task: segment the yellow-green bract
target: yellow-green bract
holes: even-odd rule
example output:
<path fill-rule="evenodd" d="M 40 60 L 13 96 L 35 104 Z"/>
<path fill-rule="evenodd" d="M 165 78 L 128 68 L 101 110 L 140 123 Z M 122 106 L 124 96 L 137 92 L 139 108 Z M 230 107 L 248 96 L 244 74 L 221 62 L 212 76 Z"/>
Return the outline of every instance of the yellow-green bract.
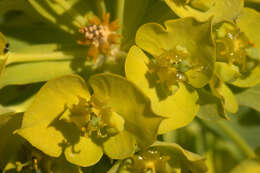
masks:
<path fill-rule="evenodd" d="M 163 133 L 186 125 L 192 121 L 199 109 L 198 101 L 199 97 L 196 88 L 204 87 L 210 80 L 214 72 L 215 56 L 215 48 L 211 36 L 211 21 L 203 22 L 198 22 L 192 18 L 185 18 L 183 19 L 169 20 L 165 22 L 166 28 L 156 23 L 149 23 L 140 27 L 136 35 L 136 42 L 137 46 L 133 46 L 130 50 L 127 57 L 125 67 L 127 78 L 133 82 L 142 89 L 144 93 L 148 95 L 151 100 L 152 110 L 159 115 L 167 117 L 160 126 L 159 133 Z M 153 58 L 149 58 L 144 51 L 150 54 Z"/>
<path fill-rule="evenodd" d="M 102 156 L 103 152 L 113 159 L 121 159 L 129 156 L 134 153 L 137 143 L 140 148 L 148 146 L 156 140 L 156 136 L 159 124 L 162 118 L 151 112 L 149 99 L 133 84 L 122 77 L 110 74 L 98 74 L 90 78 L 89 83 L 94 91 L 91 96 L 88 87 L 80 76 L 74 75 L 65 76 L 48 81 L 40 90 L 36 96 L 32 104 L 25 113 L 24 116 L 21 129 L 17 129 L 17 133 L 29 141 L 32 145 L 48 155 L 55 157 L 59 157 L 63 151 L 67 160 L 72 163 L 82 166 L 90 166 L 98 162 Z"/>

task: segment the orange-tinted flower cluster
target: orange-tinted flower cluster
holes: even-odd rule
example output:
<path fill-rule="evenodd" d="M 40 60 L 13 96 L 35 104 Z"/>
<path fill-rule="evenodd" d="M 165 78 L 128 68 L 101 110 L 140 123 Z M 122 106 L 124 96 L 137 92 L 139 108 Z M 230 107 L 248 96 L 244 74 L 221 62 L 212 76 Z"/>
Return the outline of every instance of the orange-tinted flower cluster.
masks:
<path fill-rule="evenodd" d="M 79 29 L 79 33 L 83 34 L 83 38 L 80 40 L 78 40 L 78 44 L 90 46 L 88 52 L 88 58 L 92 59 L 95 61 L 100 53 L 105 55 L 109 55 L 111 52 L 111 46 L 118 43 L 120 36 L 116 31 L 118 30 L 119 26 L 117 20 L 115 20 L 110 23 L 110 15 L 111 14 L 107 13 L 102 15 L 102 21 L 96 16 L 95 15 L 92 19 L 88 19 L 88 26 L 85 26 Z"/>

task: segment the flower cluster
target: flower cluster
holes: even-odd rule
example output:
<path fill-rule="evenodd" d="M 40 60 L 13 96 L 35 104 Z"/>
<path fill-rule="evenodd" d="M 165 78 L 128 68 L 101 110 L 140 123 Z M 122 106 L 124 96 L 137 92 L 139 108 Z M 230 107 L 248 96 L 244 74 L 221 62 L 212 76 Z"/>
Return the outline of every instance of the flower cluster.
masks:
<path fill-rule="evenodd" d="M 117 20 L 114 21 L 110 23 L 110 15 L 109 13 L 105 14 L 103 12 L 102 21 L 96 16 L 91 19 L 88 19 L 88 25 L 80 28 L 79 31 L 82 34 L 83 38 L 79 40 L 78 39 L 78 44 L 91 46 L 90 47 L 88 51 L 88 58 L 92 59 L 95 61 L 98 57 L 99 53 L 106 55 L 114 54 L 113 53 L 113 49 L 115 49 L 114 45 L 119 43 L 119 41 L 120 35 L 116 32 L 119 28 L 119 25 L 117 24 Z"/>

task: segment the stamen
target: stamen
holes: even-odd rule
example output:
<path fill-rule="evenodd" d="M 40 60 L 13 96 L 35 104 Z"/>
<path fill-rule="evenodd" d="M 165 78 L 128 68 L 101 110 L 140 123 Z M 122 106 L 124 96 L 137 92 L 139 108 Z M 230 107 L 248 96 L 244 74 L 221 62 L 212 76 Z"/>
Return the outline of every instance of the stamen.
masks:
<path fill-rule="evenodd" d="M 130 158 L 126 159 L 123 163 L 124 168 L 129 171 L 131 172 L 135 172 L 154 173 L 159 172 L 164 173 L 168 173 L 169 171 L 166 166 L 167 162 L 170 158 L 170 157 L 166 155 L 162 155 L 159 151 L 152 149 L 154 150 L 151 150 L 149 149 L 140 154 L 138 154 Z"/>
<path fill-rule="evenodd" d="M 247 52 L 247 50 L 253 47 L 254 47 L 254 43 L 252 42 L 253 41 L 248 39 L 246 35 L 237 28 L 234 24 L 228 23 L 222 23 L 216 30 L 216 35 L 217 51 L 219 55 L 217 60 L 226 62 L 231 65 L 235 65 L 239 67 L 240 72 L 243 73 L 248 72 L 250 69 L 247 64 L 248 64 L 250 57 Z M 220 30 L 222 34 L 219 34 Z"/>
<path fill-rule="evenodd" d="M 84 35 L 83 39 L 78 41 L 79 44 L 87 45 L 91 46 L 90 47 L 88 51 L 88 57 L 92 57 L 95 61 L 97 58 L 99 53 L 101 53 L 104 55 L 112 54 L 110 53 L 113 52 L 113 45 L 118 44 L 118 40 L 121 36 L 115 31 L 119 28 L 116 22 L 114 21 L 110 23 L 109 22 L 109 14 L 103 14 L 103 18 L 102 22 L 96 15 L 93 19 L 88 19 L 89 26 L 85 26 L 79 29 L 79 32 Z"/>
<path fill-rule="evenodd" d="M 105 104 L 99 102 L 92 96 L 90 100 L 86 101 L 85 99 L 81 98 L 79 98 L 79 103 L 75 105 L 73 105 L 70 109 L 71 114 L 70 117 L 70 121 L 79 127 L 82 136 L 87 137 L 107 138 L 107 137 L 112 136 L 118 133 L 121 130 L 116 128 L 117 124 L 112 124 L 115 122 L 111 122 L 107 120 L 112 113 L 112 110 L 106 107 Z"/>
<path fill-rule="evenodd" d="M 175 85 L 180 81 L 187 81 L 188 79 L 185 73 L 191 69 L 192 69 L 194 65 L 190 62 L 190 55 L 188 51 L 184 48 L 180 46 L 175 46 L 177 47 L 171 50 L 167 51 L 166 51 L 161 55 L 157 57 L 154 57 L 154 61 L 150 61 L 152 62 L 148 65 L 149 71 L 147 72 L 151 75 L 156 75 L 157 80 L 155 80 L 156 85 L 157 84 L 162 83 L 162 84 L 166 84 L 166 85 L 170 91 L 171 89 L 171 85 Z"/>

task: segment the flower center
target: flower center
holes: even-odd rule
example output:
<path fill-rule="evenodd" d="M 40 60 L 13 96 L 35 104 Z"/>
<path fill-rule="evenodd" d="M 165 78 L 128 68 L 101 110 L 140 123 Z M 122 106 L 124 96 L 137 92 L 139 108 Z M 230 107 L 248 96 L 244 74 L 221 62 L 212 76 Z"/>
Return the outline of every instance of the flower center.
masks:
<path fill-rule="evenodd" d="M 79 32 L 83 34 L 86 40 L 88 41 L 92 44 L 98 47 L 102 42 L 107 41 L 107 36 L 109 35 L 109 31 L 106 27 L 99 24 L 100 25 L 91 24 L 93 25 L 87 26 L 86 26 L 80 29 Z"/>
<path fill-rule="evenodd" d="M 154 57 L 154 61 L 153 59 L 149 65 L 148 63 L 149 72 L 150 74 L 154 74 L 156 77 L 156 83 L 160 83 L 165 84 L 169 87 L 172 85 L 176 85 L 179 81 L 187 81 L 188 79 L 185 73 L 193 67 L 189 59 L 190 59 L 190 54 L 185 48 L 178 46 L 170 51 L 166 51 L 162 54 L 160 56 Z"/>
<path fill-rule="evenodd" d="M 258 59 L 258 55 L 257 54 L 255 59 L 254 56 L 250 56 L 250 51 L 253 51 L 257 48 L 255 48 L 253 43 L 248 39 L 246 35 L 242 32 L 235 26 L 229 23 L 222 23 L 216 30 L 216 37 L 217 57 L 217 61 L 223 62 L 227 62 L 228 64 L 233 65 L 231 64 L 238 66 L 241 73 L 245 73 L 249 71 L 256 66 L 259 60 L 256 59 Z"/>
<path fill-rule="evenodd" d="M 79 97 L 79 103 L 74 105 L 70 108 L 70 119 L 81 131 L 83 136 L 89 137 L 106 138 L 114 135 L 118 133 L 123 129 L 124 121 L 121 117 L 111 110 L 111 108 L 105 106 L 105 104 L 98 101 L 92 96 L 90 100 L 88 101 L 84 99 Z"/>
<path fill-rule="evenodd" d="M 99 60 L 99 54 L 100 54 L 104 56 L 108 55 L 112 55 L 119 42 L 120 35 L 117 32 L 118 28 L 119 30 L 119 25 L 117 24 L 117 20 L 110 22 L 110 14 L 108 13 L 104 13 L 101 19 L 96 16 L 93 17 L 93 19 L 88 19 L 89 26 L 85 26 L 79 29 L 79 31 L 83 36 L 79 41 L 78 39 L 78 44 L 84 45 L 88 45 L 89 46 L 88 53 L 88 58 L 90 58 L 94 60 L 94 61 Z"/>
<path fill-rule="evenodd" d="M 129 171 L 130 172 L 138 172 L 147 173 L 158 173 L 156 172 L 165 173 L 169 173 L 169 171 L 167 167 L 167 162 L 170 158 L 170 157 L 165 155 L 161 155 L 159 151 L 153 149 L 153 150 L 150 149 L 140 154 L 134 156 L 125 160 L 123 164 L 123 169 L 125 169 Z"/>

